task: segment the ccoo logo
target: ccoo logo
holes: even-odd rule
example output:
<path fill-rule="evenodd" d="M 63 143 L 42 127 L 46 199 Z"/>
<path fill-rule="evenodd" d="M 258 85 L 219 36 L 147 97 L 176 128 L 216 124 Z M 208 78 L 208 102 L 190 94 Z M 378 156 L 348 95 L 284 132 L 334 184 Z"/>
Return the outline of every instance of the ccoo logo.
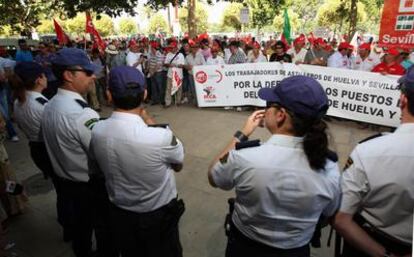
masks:
<path fill-rule="evenodd" d="M 207 81 L 207 77 L 208 78 L 206 73 L 204 71 L 201 71 L 197 72 L 195 77 L 197 82 L 203 84 Z"/>

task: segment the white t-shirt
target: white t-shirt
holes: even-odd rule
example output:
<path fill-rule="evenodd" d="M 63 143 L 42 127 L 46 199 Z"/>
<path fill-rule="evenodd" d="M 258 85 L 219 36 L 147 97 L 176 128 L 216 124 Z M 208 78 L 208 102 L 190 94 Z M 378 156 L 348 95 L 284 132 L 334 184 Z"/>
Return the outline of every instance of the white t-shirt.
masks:
<path fill-rule="evenodd" d="M 352 66 L 351 66 L 353 70 L 370 71 L 378 64 L 381 62 L 377 55 L 373 54 L 371 54 L 364 60 L 363 61 L 359 54 L 352 60 Z"/>
<path fill-rule="evenodd" d="M 294 48 L 292 48 L 288 50 L 287 53 L 288 54 L 292 56 L 292 63 L 296 64 L 296 62 L 300 62 L 303 63 L 306 55 L 307 51 L 305 48 L 301 48 L 301 49 L 298 54 Z"/>
<path fill-rule="evenodd" d="M 185 64 L 185 59 L 182 53 L 177 53 L 179 54 L 169 52 L 166 57 L 164 63 L 164 64 L 168 64 L 183 65 Z M 168 78 L 172 78 L 172 68 L 168 68 L 168 72 L 167 74 Z M 180 68 L 174 67 L 177 68 L 180 77 L 183 77 L 182 70 L 182 68 Z M 173 60 L 172 62 L 170 61 Z"/>
<path fill-rule="evenodd" d="M 327 65 L 328 67 L 339 68 L 349 69 L 351 65 L 350 66 L 350 61 L 348 57 L 346 55 L 342 55 L 340 52 L 336 51 L 335 53 L 331 55 L 328 59 Z"/>
<path fill-rule="evenodd" d="M 206 64 L 209 65 L 224 65 L 225 63 L 224 59 L 220 56 L 215 57 L 217 58 L 209 57 L 207 60 Z"/>
<path fill-rule="evenodd" d="M 133 67 L 134 64 L 139 61 L 141 54 L 142 53 L 134 53 L 130 51 L 127 55 L 126 58 L 126 64 L 129 66 Z M 141 71 L 142 71 L 142 66 L 140 63 L 136 68 Z"/>

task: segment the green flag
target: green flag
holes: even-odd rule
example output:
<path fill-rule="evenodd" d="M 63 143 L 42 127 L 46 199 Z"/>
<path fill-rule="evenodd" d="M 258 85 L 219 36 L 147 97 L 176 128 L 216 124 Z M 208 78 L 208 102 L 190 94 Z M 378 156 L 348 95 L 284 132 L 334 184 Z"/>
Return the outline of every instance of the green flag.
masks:
<path fill-rule="evenodd" d="M 283 41 L 289 45 L 290 45 L 292 41 L 291 36 L 291 29 L 290 22 L 287 9 L 285 9 L 284 12 L 284 19 L 283 32 L 281 38 L 282 42 Z"/>

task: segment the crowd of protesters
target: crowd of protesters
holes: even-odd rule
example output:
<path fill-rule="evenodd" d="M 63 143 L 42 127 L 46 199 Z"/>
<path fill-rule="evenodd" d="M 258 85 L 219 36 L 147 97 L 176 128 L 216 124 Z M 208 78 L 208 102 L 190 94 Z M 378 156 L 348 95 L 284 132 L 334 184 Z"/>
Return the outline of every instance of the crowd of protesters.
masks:
<path fill-rule="evenodd" d="M 122 68 L 126 66 L 140 71 L 144 79 L 139 88 L 140 94 L 146 84 L 148 96 L 145 100 L 147 104 L 158 105 L 168 108 L 173 105 L 189 104 L 197 106 L 197 101 L 193 71 L 193 66 L 272 62 L 278 62 L 324 66 L 345 69 L 375 72 L 383 74 L 402 75 L 413 65 L 413 56 L 408 48 L 394 48 L 384 49 L 371 42 L 360 42 L 355 46 L 345 41 L 339 43 L 335 40 L 328 40 L 321 38 L 307 38 L 303 35 L 298 36 L 289 46 L 285 41 L 275 40 L 259 41 L 252 37 L 238 38 L 211 38 L 206 33 L 192 39 L 188 38 L 178 39 L 174 38 L 164 39 L 157 38 L 151 40 L 146 37 L 108 40 L 106 48 L 102 49 L 89 42 L 72 42 L 64 46 L 50 42 L 41 42 L 35 47 L 28 46 L 25 40 L 19 40 L 19 48 L 13 56 L 7 51 L 0 47 L 0 141 L 2 142 L 7 138 L 15 142 L 19 140 L 12 122 L 13 100 L 24 102 L 18 95 L 12 95 L 10 84 L 13 73 L 23 78 L 28 75 L 25 70 L 33 70 L 35 66 L 23 69 L 21 75 L 16 67 L 23 63 L 35 63 L 41 66 L 41 76 L 38 74 L 29 91 L 36 91 L 38 96 L 42 93 L 45 98 L 35 98 L 42 106 L 57 93 L 63 78 L 57 78 L 52 66 L 53 59 L 56 63 L 56 53 L 61 48 L 76 48 L 75 54 L 87 54 L 90 62 L 98 68 L 88 75 L 89 70 L 67 70 L 75 72 L 84 72 L 89 82 L 95 84 L 82 93 L 91 108 L 98 112 L 111 101 L 106 93 L 110 79 L 110 71 L 117 67 L 121 67 L 119 76 L 123 77 L 132 74 L 130 70 Z M 27 200 L 24 191 L 7 193 L 5 188 L 8 181 L 16 179 L 8 161 L 7 153 L 0 142 L 0 221 L 6 220 L 8 216 L 21 213 Z M 173 87 L 173 75 L 172 68 L 176 68 L 183 81 L 182 85 L 174 95 L 170 94 Z M 36 139 L 31 139 L 32 157 L 35 163 L 42 158 L 34 155 L 42 146 L 42 151 L 47 155 L 44 145 L 38 146 Z M 0 236 L 0 257 L 5 244 Z M 67 54 L 65 62 L 74 60 L 75 56 Z M 211 177 L 212 185 L 217 186 L 216 181 Z M 283 108 L 276 105 L 268 107 L 278 109 Z M 94 113 L 92 121 L 99 115 Z M 24 124 L 25 120 L 20 120 L 19 125 Z M 226 164 L 227 158 L 223 163 L 220 158 L 221 164 Z M 96 79 L 90 79 L 93 73 Z M 51 174 L 44 174 L 46 178 Z"/>
<path fill-rule="evenodd" d="M 96 85 L 87 95 L 88 102 L 95 110 L 100 111 L 102 105 L 106 105 L 105 89 L 109 72 L 112 68 L 123 65 L 134 67 L 143 72 L 146 78 L 150 104 L 161 104 L 167 108 L 173 104 L 178 105 L 187 103 L 196 104 L 195 86 L 192 74 L 193 67 L 199 65 L 213 65 L 266 62 L 280 62 L 315 65 L 355 70 L 378 72 L 383 74 L 402 75 L 414 62 L 414 56 L 408 48 L 396 48 L 384 49 L 371 42 L 358 41 L 358 45 L 352 45 L 344 41 L 338 44 L 337 39 L 307 38 L 302 34 L 289 45 L 284 41 L 271 39 L 264 41 L 258 41 L 254 37 L 234 38 L 221 37 L 217 38 L 210 37 L 206 34 L 202 34 L 193 39 L 185 38 L 179 40 L 175 38 L 163 39 L 157 38 L 150 41 L 147 37 L 107 40 L 106 50 L 96 48 L 91 42 L 71 42 L 63 47 L 74 47 L 84 49 L 94 63 L 102 67 L 97 77 Z M 17 62 L 28 61 L 36 61 L 46 68 L 49 86 L 44 95 L 50 99 L 56 92 L 56 80 L 50 68 L 50 60 L 60 45 L 52 43 L 40 42 L 37 47 L 28 48 L 25 40 L 19 40 L 19 48 L 13 57 L 8 55 L 6 51 L 0 48 L 0 76 Z M 8 106 L 11 100 L 10 91 L 5 87 L 1 87 L 1 110 L 6 120 L 8 137 L 17 142 L 18 137 L 10 121 Z M 176 67 L 182 75 L 183 85 L 175 95 L 171 97 L 172 77 L 171 67 Z"/>

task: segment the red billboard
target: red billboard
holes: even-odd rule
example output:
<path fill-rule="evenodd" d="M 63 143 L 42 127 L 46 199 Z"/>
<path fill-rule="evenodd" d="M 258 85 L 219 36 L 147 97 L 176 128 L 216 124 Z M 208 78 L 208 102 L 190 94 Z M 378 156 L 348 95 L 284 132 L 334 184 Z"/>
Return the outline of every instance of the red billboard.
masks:
<path fill-rule="evenodd" d="M 414 0 L 385 0 L 384 5 L 381 22 L 379 41 L 380 46 L 392 47 L 396 47 L 398 46 L 414 48 Z"/>

